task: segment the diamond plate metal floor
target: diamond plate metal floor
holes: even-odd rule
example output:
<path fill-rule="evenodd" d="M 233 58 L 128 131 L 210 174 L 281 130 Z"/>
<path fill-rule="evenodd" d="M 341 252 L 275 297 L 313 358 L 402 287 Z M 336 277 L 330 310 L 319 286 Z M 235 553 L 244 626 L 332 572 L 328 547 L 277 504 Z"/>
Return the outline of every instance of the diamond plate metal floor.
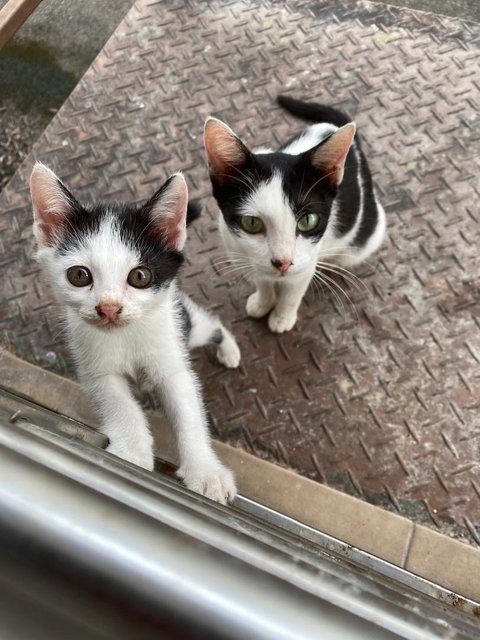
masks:
<path fill-rule="evenodd" d="M 304 474 L 480 545 L 480 367 L 478 179 L 480 26 L 471 23 L 363 2 L 246 0 L 208 3 L 138 0 L 37 144 L 34 152 L 0 196 L 0 261 L 3 277 L 0 323 L 4 338 L 22 357 L 71 375 L 72 369 L 51 302 L 32 258 L 31 216 L 26 182 L 34 156 L 52 166 L 75 192 L 86 198 L 140 199 L 150 194 L 169 173 L 182 168 L 194 194 L 204 200 L 204 216 L 192 229 L 188 246 L 189 263 L 182 276 L 185 289 L 199 302 L 218 312 L 236 333 L 244 353 L 241 371 L 224 371 L 204 352 L 194 355 L 217 436 Z M 389 242 L 359 273 L 369 292 L 348 290 L 353 306 L 341 306 L 332 294 L 309 292 L 294 332 L 279 337 L 269 333 L 264 321 L 253 321 L 244 315 L 248 284 L 223 277 L 215 265 L 222 253 L 202 148 L 202 122 L 209 113 L 225 119 L 253 146 L 284 140 L 301 126 L 274 106 L 274 96 L 280 91 L 336 104 L 356 116 L 389 223 Z"/>

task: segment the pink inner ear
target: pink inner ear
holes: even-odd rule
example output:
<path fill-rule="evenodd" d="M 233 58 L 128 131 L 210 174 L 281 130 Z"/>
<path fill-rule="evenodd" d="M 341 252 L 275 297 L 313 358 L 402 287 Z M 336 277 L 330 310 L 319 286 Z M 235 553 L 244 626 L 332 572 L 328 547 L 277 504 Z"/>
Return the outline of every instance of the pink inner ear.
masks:
<path fill-rule="evenodd" d="M 38 229 L 45 244 L 51 246 L 55 244 L 55 237 L 62 225 L 58 224 L 40 223 L 38 225 Z"/>
<path fill-rule="evenodd" d="M 214 173 L 220 174 L 231 173 L 236 167 L 245 161 L 245 149 L 239 139 L 229 127 L 220 121 L 210 117 L 206 122 L 204 134 L 204 144 L 209 164 Z"/>
<path fill-rule="evenodd" d="M 343 178 L 345 161 L 353 141 L 356 129 L 355 123 L 350 123 L 340 128 L 331 135 L 329 139 L 318 147 L 314 152 L 312 156 L 312 164 L 326 173 L 331 183 L 339 185 Z"/>
<path fill-rule="evenodd" d="M 56 175 L 44 165 L 37 163 L 33 169 L 30 181 L 31 196 L 32 200 L 35 225 L 34 230 L 38 241 L 48 245 L 54 244 L 56 235 L 64 224 L 67 216 L 71 210 L 71 204 L 67 195 L 62 189 Z"/>
<path fill-rule="evenodd" d="M 182 251 L 186 240 L 186 214 L 188 202 L 188 191 L 186 183 L 181 174 L 176 174 L 168 185 L 165 191 L 160 193 L 150 212 L 153 219 L 153 228 L 159 236 L 167 249 Z"/>
<path fill-rule="evenodd" d="M 185 244 L 186 238 L 186 226 L 185 222 L 182 223 L 172 218 L 171 220 L 167 220 L 162 226 L 160 231 L 161 233 L 162 239 L 166 248 L 172 250 L 182 250 Z"/>

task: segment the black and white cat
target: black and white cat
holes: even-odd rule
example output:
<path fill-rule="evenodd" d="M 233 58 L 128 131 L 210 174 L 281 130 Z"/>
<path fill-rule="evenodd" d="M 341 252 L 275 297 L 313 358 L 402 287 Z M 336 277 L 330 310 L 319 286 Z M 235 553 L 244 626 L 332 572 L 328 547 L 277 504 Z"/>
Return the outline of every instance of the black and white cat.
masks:
<path fill-rule="evenodd" d="M 315 123 L 283 145 L 278 151 L 263 148 L 252 153 L 229 127 L 217 119 L 208 118 L 205 125 L 204 140 L 214 195 L 221 211 L 220 228 L 226 249 L 235 270 L 242 270 L 256 286 L 256 291 L 248 297 L 246 308 L 249 316 L 259 318 L 270 313 L 268 323 L 271 331 L 280 333 L 291 330 L 296 323 L 298 308 L 311 281 L 318 274 L 328 284 L 328 271 L 348 274 L 346 268 L 364 261 L 380 246 L 385 234 L 385 214 L 376 197 L 370 172 L 358 138 L 355 125 L 344 113 L 332 108 L 279 96 L 279 104 L 298 117 Z"/>
<path fill-rule="evenodd" d="M 176 433 L 180 463 L 178 474 L 187 487 L 222 503 L 233 498 L 236 492 L 233 474 L 220 463 L 212 449 L 199 385 L 189 362 L 188 349 L 210 343 L 217 344 L 217 359 L 227 367 L 238 367 L 240 360 L 240 352 L 233 336 L 224 328 L 219 319 L 204 311 L 177 289 L 175 278 L 184 259 L 182 252 L 185 243 L 188 194 L 186 182 L 181 174 L 175 174 L 142 206 L 115 204 L 80 204 L 51 170 L 37 162 L 31 176 L 31 192 L 34 216 L 34 232 L 38 246 L 37 256 L 64 315 L 69 345 L 77 365 L 79 378 L 101 419 L 101 430 L 110 440 L 108 451 L 149 470 L 154 469 L 153 440 L 146 419 L 129 386 L 128 379 L 146 379 L 160 393 L 165 414 Z"/>

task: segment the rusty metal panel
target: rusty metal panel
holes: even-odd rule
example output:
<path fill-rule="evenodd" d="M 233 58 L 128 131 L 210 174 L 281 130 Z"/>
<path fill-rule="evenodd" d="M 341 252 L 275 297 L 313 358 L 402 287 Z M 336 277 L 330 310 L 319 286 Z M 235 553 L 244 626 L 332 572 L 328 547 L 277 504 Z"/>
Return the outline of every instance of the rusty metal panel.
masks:
<path fill-rule="evenodd" d="M 240 371 L 224 371 L 208 353 L 195 353 L 195 365 L 202 379 L 215 435 L 316 479 L 480 545 L 480 318 L 478 201 L 480 98 L 478 79 L 480 27 L 471 23 L 364 2 L 246 0 L 208 3 L 138 0 L 36 145 L 33 153 L 0 196 L 0 264 L 3 272 L 0 323 L 4 337 L 25 358 L 70 375 L 72 369 L 50 298 L 33 261 L 27 178 L 34 156 L 52 166 L 75 192 L 85 198 L 142 199 L 175 169 L 185 171 L 193 194 L 205 202 L 203 218 L 192 227 L 188 247 L 189 262 L 182 276 L 184 288 L 200 303 L 219 313 L 236 333 L 244 354 Z M 244 310 L 249 284 L 221 274 L 222 249 L 202 149 L 203 119 L 211 113 L 227 121 L 253 146 L 284 140 L 302 126 L 275 107 L 274 96 L 280 91 L 333 103 L 353 114 L 362 132 L 380 195 L 388 216 L 389 238 L 382 250 L 357 272 L 366 287 L 347 289 L 348 298 L 310 290 L 301 309 L 300 321 L 289 335 L 270 335 L 265 322 L 248 319 Z"/>

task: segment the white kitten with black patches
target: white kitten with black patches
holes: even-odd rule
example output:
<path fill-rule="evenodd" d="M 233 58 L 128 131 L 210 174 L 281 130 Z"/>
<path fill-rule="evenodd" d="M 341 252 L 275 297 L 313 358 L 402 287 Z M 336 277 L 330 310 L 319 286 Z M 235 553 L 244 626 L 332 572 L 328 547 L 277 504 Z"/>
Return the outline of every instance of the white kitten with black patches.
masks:
<path fill-rule="evenodd" d="M 292 329 L 297 319 L 298 309 L 312 278 L 321 278 L 328 287 L 339 287 L 327 273 L 343 273 L 350 277 L 346 268 L 364 261 L 381 245 L 385 232 L 385 213 L 376 198 L 369 169 L 353 123 L 341 112 L 331 108 L 302 102 L 285 97 L 279 97 L 280 104 L 299 117 L 316 122 L 276 151 L 261 149 L 252 153 L 227 125 L 214 118 L 207 119 L 204 138 L 214 196 L 221 210 L 220 229 L 228 253 L 236 270 L 243 269 L 256 286 L 256 291 L 247 299 L 247 314 L 257 319 L 270 313 L 268 321 L 270 330 L 279 333 Z"/>
<path fill-rule="evenodd" d="M 185 243 L 188 193 L 183 175 L 176 174 L 143 206 L 109 204 L 81 205 L 51 170 L 37 162 L 31 175 L 31 191 L 34 215 L 34 231 L 38 246 L 37 255 L 65 318 L 69 345 L 76 362 L 79 378 L 101 419 L 100 429 L 110 440 L 108 451 L 151 471 L 154 464 L 153 439 L 143 412 L 130 390 L 128 379 L 145 379 L 160 393 L 165 414 L 176 433 L 180 463 L 178 474 L 187 487 L 222 503 L 234 498 L 236 490 L 233 475 L 219 461 L 212 449 L 199 384 L 189 362 L 188 349 L 210 343 L 217 344 L 217 359 L 228 367 L 238 367 L 240 352 L 234 339 L 217 318 L 200 308 L 177 289 L 175 278 L 183 260 L 182 251 Z"/>

